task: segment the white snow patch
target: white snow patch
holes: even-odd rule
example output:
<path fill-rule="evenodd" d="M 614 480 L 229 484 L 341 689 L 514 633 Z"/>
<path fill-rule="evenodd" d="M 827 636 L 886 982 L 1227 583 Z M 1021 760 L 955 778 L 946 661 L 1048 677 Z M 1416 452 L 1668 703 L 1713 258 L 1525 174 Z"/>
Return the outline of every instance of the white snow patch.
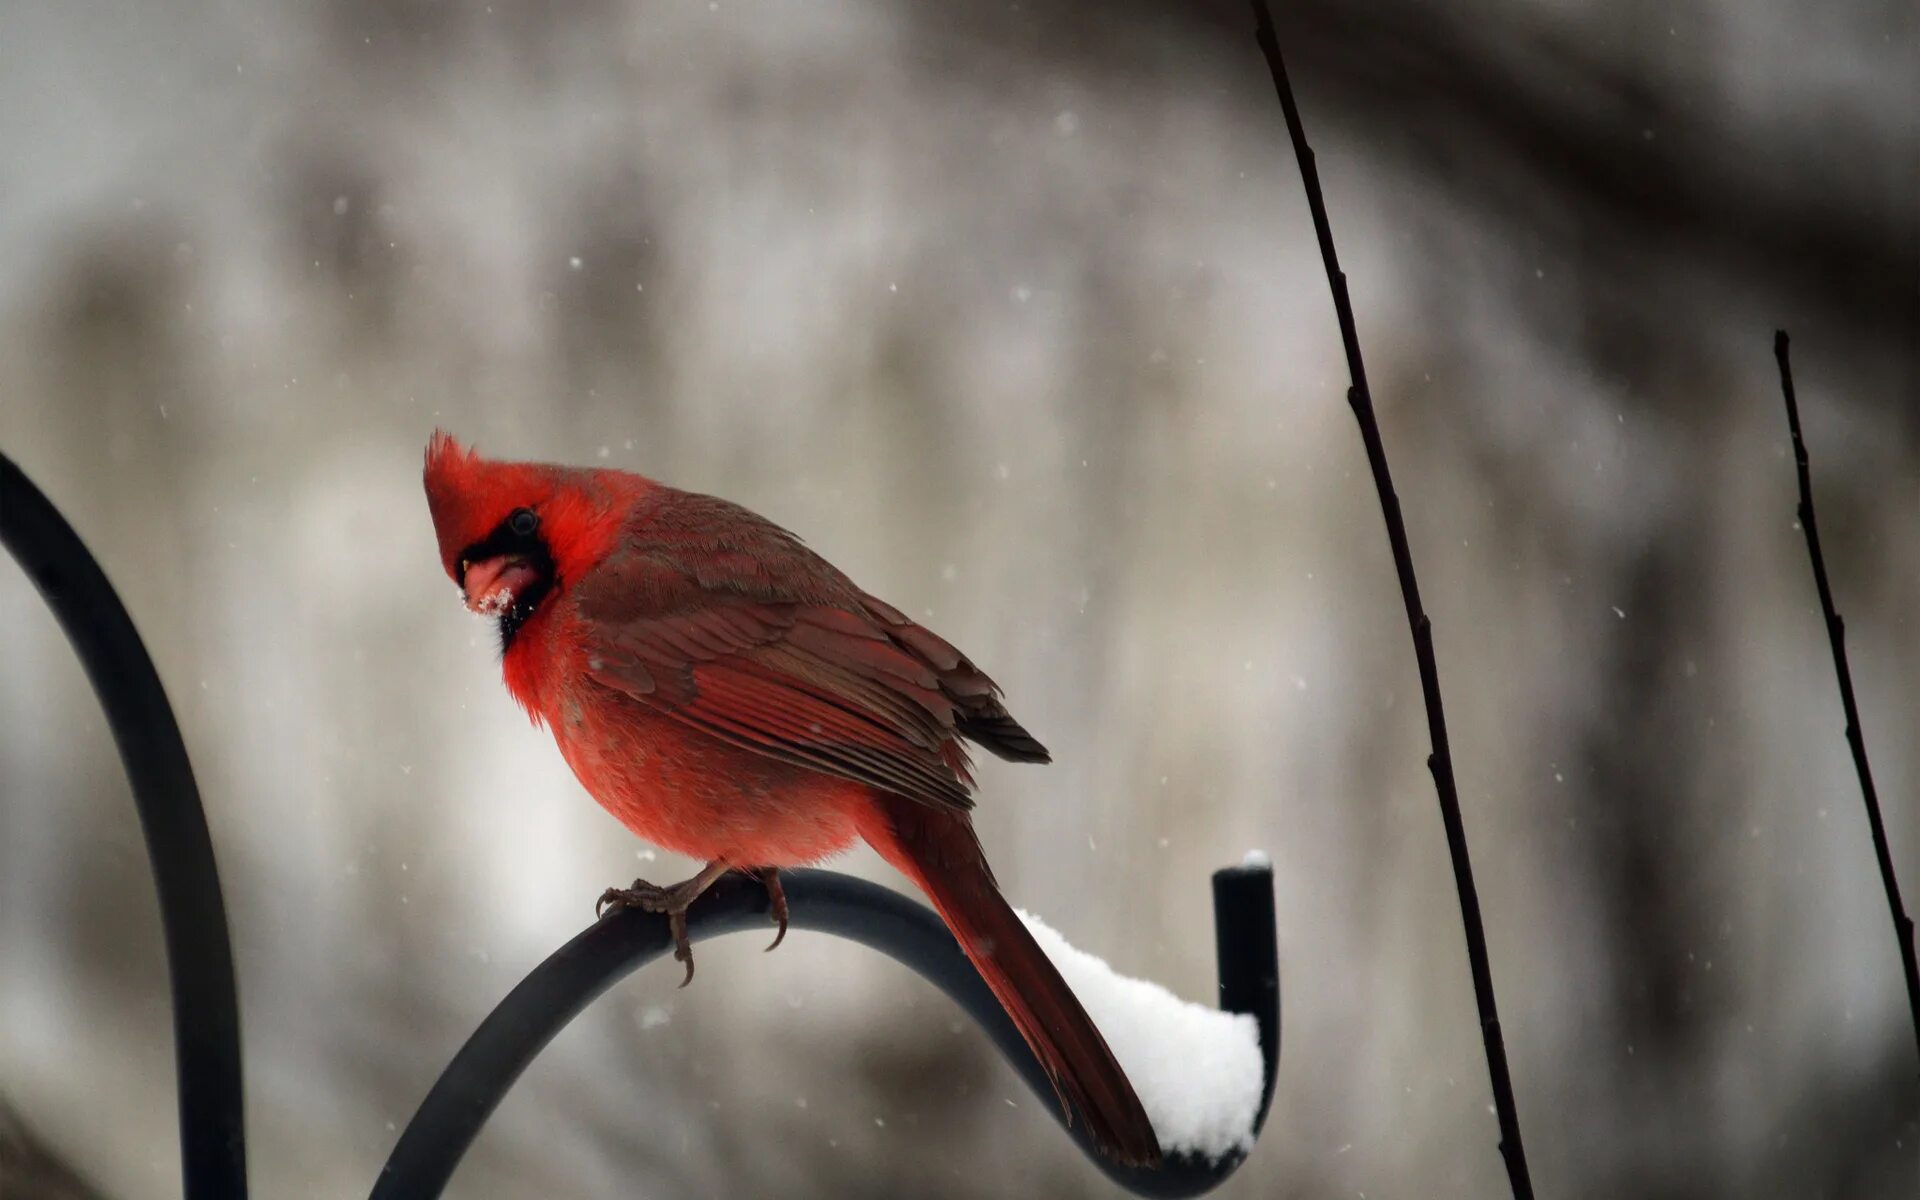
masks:
<path fill-rule="evenodd" d="M 1213 1159 L 1251 1150 L 1264 1079 L 1257 1024 L 1251 1015 L 1226 1013 L 1181 999 L 1159 984 L 1118 974 L 1103 959 L 1076 948 L 1038 918 L 1021 910 L 1018 914 L 1086 1009 L 1131 1081 L 1165 1151 L 1192 1152 Z"/>
<path fill-rule="evenodd" d="M 670 1024 L 671 1012 L 664 1007 L 656 1005 L 646 1007 L 638 1014 L 639 1027 L 644 1031 L 651 1030 Z"/>

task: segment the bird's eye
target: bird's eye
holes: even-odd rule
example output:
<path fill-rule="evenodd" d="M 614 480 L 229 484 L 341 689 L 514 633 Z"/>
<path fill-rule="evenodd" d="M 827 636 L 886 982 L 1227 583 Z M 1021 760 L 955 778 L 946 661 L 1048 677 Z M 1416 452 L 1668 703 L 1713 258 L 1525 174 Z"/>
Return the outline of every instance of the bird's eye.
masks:
<path fill-rule="evenodd" d="M 530 509 L 522 508 L 516 510 L 509 516 L 507 524 L 512 533 L 521 537 L 531 536 L 538 528 L 539 520 L 537 514 Z"/>

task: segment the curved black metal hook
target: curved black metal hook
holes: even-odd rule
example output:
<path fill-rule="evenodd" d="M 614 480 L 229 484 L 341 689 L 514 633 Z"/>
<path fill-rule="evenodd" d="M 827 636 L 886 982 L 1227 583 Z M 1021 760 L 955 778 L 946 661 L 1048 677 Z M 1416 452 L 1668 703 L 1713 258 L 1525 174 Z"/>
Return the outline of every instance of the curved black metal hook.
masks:
<path fill-rule="evenodd" d="M 617 981 L 672 949 L 665 917 L 622 909 L 594 923 L 548 958 L 509 993 L 456 1054 L 404 1130 L 371 1193 L 372 1200 L 429 1200 L 440 1195 L 468 1147 L 518 1076 L 561 1029 Z M 830 933 L 878 950 L 910 967 L 956 1001 L 993 1039 L 997 1047 L 1055 1118 L 1065 1122 L 1038 1061 L 937 916 L 925 906 L 877 884 L 827 870 L 782 871 L 792 927 Z M 1213 877 L 1221 1008 L 1256 1017 L 1265 1074 L 1255 1133 L 1263 1127 L 1274 1089 L 1279 1049 L 1280 998 L 1271 869 L 1263 865 L 1220 870 Z M 1122 1187 L 1147 1197 L 1195 1197 L 1215 1187 L 1238 1168 L 1244 1154 L 1215 1161 L 1173 1154 L 1158 1171 L 1118 1166 L 1095 1150 L 1079 1121 L 1068 1131 L 1087 1156 Z M 714 885 L 688 912 L 688 934 L 694 941 L 747 930 L 767 930 L 767 893 L 759 883 L 735 874 Z"/>
<path fill-rule="evenodd" d="M 184 1191 L 195 1200 L 246 1196 L 246 1181 L 238 1004 L 228 928 L 211 841 L 185 746 L 155 668 L 135 628 L 100 566 L 58 511 L 7 456 L 0 453 L 0 539 L 44 597 L 79 656 L 104 711 L 131 786 L 158 891 L 172 993 Z"/>

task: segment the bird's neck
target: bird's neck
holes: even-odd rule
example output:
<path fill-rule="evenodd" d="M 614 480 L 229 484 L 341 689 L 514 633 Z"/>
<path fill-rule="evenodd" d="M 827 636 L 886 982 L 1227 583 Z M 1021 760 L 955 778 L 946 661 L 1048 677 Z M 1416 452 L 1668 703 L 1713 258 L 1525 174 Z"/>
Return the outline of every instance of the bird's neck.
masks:
<path fill-rule="evenodd" d="M 564 657 L 556 644 L 557 619 L 556 612 L 565 598 L 553 594 L 524 622 L 504 650 L 502 657 L 503 678 L 510 694 L 537 724 L 549 724 L 553 721 L 559 694 L 559 672 L 563 669 Z"/>

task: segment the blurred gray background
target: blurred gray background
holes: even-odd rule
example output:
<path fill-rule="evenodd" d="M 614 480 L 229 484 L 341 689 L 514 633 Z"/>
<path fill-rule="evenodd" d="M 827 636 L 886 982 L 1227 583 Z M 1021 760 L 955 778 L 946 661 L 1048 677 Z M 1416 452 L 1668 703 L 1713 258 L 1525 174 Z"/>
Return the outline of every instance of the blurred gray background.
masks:
<path fill-rule="evenodd" d="M 1293 159 L 1239 4 L 914 4 L 904 0 L 210 3 L 0 3 L 0 441 L 90 541 L 147 636 L 199 769 L 234 929 L 244 1015 L 252 1176 L 262 1197 L 362 1193 L 439 1068 L 513 982 L 586 921 L 603 886 L 689 867 L 644 849 L 593 804 L 500 687 L 491 631 L 463 613 L 438 565 L 417 472 L 435 424 L 500 455 L 617 465 L 749 503 L 971 652 L 1059 760 L 1046 770 L 984 765 L 980 828 L 1006 890 L 1085 947 L 1202 1002 L 1213 994 L 1207 872 L 1258 845 L 1275 855 L 1286 997 L 1286 1052 L 1269 1130 L 1228 1196 L 1487 1197 L 1505 1190 L 1410 649 Z M 1826 534 L 1897 861 L 1920 898 L 1920 319 L 1920 12 L 1911 4 L 1300 2 L 1278 14 L 1335 217 L 1437 641 L 1524 1130 L 1543 1196 L 1910 1196 L 1920 1169 L 1920 1089 L 1898 968 L 1800 538 L 1769 335 L 1791 328 Z M 1111 1193 L 944 1000 L 890 962 L 810 934 L 765 957 L 756 938 L 705 946 L 693 988 L 652 971 L 618 988 L 564 1034 L 515 1089 L 456 1177 L 457 1196 L 1097 1196 Z M 22 574 L 0 561 L 0 1136 L 5 1196 L 178 1194 L 168 1007 L 152 885 L 120 768 L 76 661 Z"/>

